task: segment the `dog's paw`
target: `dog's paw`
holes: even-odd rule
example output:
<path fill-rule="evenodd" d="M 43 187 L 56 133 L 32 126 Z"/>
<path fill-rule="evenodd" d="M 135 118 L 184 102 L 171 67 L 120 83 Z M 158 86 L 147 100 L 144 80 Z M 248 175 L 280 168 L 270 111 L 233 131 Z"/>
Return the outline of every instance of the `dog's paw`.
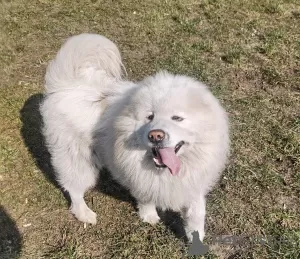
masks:
<path fill-rule="evenodd" d="M 148 223 L 152 225 L 154 225 L 159 222 L 160 218 L 157 214 L 158 213 L 151 213 L 144 215 L 140 215 L 140 216 L 143 221 L 144 222 Z"/>
<path fill-rule="evenodd" d="M 156 208 L 154 204 L 149 203 L 147 204 L 138 204 L 139 211 L 139 215 L 143 222 L 149 223 L 153 225 L 159 222 L 160 218 L 157 213 Z"/>
<path fill-rule="evenodd" d="M 76 207 L 71 207 L 71 211 L 79 221 L 81 221 L 85 223 L 87 223 L 95 225 L 97 222 L 97 214 L 94 212 L 89 208 L 85 205 L 86 206 Z"/>

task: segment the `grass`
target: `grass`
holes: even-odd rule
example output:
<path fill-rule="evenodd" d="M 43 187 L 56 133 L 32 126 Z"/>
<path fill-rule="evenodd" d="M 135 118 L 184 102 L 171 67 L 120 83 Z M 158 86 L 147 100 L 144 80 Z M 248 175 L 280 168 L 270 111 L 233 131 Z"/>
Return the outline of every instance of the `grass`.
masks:
<path fill-rule="evenodd" d="M 46 151 L 42 147 L 42 138 L 40 132 L 40 119 L 37 108 L 42 96 L 43 78 L 47 63 L 55 54 L 64 40 L 71 35 L 86 32 L 96 32 L 106 36 L 118 44 L 130 79 L 136 80 L 162 69 L 193 76 L 207 83 L 229 112 L 231 123 L 232 155 L 228 166 L 219 184 L 209 196 L 205 243 L 211 247 L 205 258 L 300 258 L 300 205 L 300 113 L 299 109 L 300 97 L 300 5 L 298 0 L 247 1 L 231 0 L 124 1 L 16 0 L 1 2 L 0 21 L 0 180 L 0 258 L 181 258 L 188 252 L 182 240 L 177 238 L 172 230 L 177 224 L 150 226 L 141 222 L 129 197 L 105 175 L 103 185 L 87 194 L 87 202 L 98 214 L 99 222 L 95 227 L 85 226 L 74 219 L 67 210 L 68 202 L 48 175 L 52 168 Z M 213 241 L 215 237 L 224 235 L 246 236 L 245 241 L 235 245 L 222 244 Z M 270 242 L 256 242 L 253 237 L 271 237 Z"/>

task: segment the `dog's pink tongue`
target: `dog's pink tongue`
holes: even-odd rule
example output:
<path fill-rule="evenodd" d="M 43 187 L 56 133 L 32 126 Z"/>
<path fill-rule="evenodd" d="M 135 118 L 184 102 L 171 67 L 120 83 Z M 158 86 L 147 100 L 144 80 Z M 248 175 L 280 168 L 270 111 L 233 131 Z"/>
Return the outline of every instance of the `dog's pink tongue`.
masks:
<path fill-rule="evenodd" d="M 163 164 L 167 166 L 172 174 L 173 175 L 177 175 L 179 172 L 181 166 L 181 162 L 179 158 L 176 156 L 174 148 L 160 148 L 162 149 L 158 149 L 160 156 L 163 163 Z"/>

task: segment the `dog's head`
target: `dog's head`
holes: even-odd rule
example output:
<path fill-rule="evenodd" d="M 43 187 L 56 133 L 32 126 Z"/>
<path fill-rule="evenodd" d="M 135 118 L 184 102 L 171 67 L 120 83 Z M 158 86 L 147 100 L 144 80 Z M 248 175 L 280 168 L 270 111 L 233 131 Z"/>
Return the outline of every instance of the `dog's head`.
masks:
<path fill-rule="evenodd" d="M 192 151 L 194 158 L 196 153 L 201 151 L 201 146 L 208 145 L 213 142 L 219 141 L 222 136 L 222 132 L 227 133 L 227 126 L 226 115 L 216 98 L 210 92 L 203 84 L 191 78 L 184 76 L 173 75 L 166 73 L 159 73 L 142 81 L 130 97 L 122 112 L 119 127 L 131 134 L 129 143 L 140 150 L 144 151 L 144 156 L 154 168 L 168 168 L 170 172 L 174 175 L 178 174 L 182 164 L 187 158 Z"/>

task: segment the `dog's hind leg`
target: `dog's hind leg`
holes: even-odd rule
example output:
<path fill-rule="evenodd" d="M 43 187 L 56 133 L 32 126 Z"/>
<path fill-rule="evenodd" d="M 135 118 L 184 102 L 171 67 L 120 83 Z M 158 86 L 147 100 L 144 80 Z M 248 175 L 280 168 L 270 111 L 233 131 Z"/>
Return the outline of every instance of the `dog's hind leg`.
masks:
<path fill-rule="evenodd" d="M 77 155 L 73 152 L 71 157 L 70 153 L 65 152 L 63 156 L 59 158 L 53 159 L 53 163 L 57 173 L 57 179 L 61 186 L 65 190 L 69 193 L 71 200 L 71 205 L 70 210 L 78 220 L 87 223 L 96 224 L 96 214 L 89 208 L 85 202 L 84 197 L 85 192 L 91 188 L 95 186 L 97 179 L 98 174 L 98 170 L 89 160 L 78 154 Z"/>
<path fill-rule="evenodd" d="M 68 191 L 71 199 L 72 204 L 71 205 L 70 210 L 74 215 L 77 219 L 83 222 L 92 224 L 96 224 L 97 220 L 96 219 L 96 213 L 91 210 L 87 205 L 85 202 L 84 198 L 84 194 L 85 190 L 79 190 L 70 188 Z"/>

